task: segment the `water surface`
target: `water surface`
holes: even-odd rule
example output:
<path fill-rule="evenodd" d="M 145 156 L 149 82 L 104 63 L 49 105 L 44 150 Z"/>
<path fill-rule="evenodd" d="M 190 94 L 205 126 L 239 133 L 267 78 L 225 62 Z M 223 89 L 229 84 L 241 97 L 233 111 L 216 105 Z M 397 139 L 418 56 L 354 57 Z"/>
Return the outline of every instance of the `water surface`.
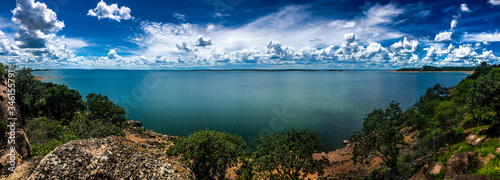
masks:
<path fill-rule="evenodd" d="M 468 75 L 464 73 L 400 73 L 388 71 L 341 71 L 333 72 L 311 71 L 275 72 L 231 71 L 226 72 L 202 71 L 153 71 L 131 70 L 52 70 L 34 72 L 35 75 L 46 77 L 62 77 L 55 79 L 46 79 L 42 81 L 66 85 L 70 88 L 80 91 L 83 97 L 92 92 L 104 94 L 117 104 L 126 108 L 129 119 L 142 121 L 144 127 L 167 135 L 185 136 L 204 127 L 241 135 L 251 145 L 255 145 L 255 139 L 262 134 L 291 129 L 308 129 L 317 133 L 328 145 L 329 150 L 342 146 L 342 140 L 347 139 L 353 132 L 361 128 L 364 116 L 376 108 L 385 108 L 393 100 L 401 103 L 401 107 L 406 109 L 415 103 L 427 88 L 439 82 L 445 86 L 453 86 Z"/>

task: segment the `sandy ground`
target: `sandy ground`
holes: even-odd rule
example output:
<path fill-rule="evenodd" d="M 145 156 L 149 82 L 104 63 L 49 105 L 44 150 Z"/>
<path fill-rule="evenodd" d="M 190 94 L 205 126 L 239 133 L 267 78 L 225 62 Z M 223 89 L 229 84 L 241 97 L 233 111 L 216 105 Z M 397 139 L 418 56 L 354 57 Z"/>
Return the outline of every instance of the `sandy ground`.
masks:
<path fill-rule="evenodd" d="M 39 80 L 47 79 L 56 78 L 61 78 L 59 77 L 47 77 L 35 76 L 34 79 Z"/>

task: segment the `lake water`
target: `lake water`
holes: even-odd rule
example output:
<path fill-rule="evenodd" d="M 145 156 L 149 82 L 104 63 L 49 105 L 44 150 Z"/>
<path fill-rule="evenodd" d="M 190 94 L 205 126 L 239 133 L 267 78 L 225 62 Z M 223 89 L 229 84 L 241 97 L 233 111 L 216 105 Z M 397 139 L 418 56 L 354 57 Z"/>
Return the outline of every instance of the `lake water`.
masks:
<path fill-rule="evenodd" d="M 141 121 L 144 127 L 166 135 L 185 136 L 204 127 L 240 135 L 253 147 L 256 143 L 255 139 L 264 134 L 292 129 L 308 129 L 317 133 L 327 143 L 330 150 L 342 146 L 342 141 L 361 128 L 364 116 L 376 108 L 386 108 L 391 101 L 398 101 L 404 110 L 414 104 L 427 88 L 439 83 L 447 87 L 455 85 L 468 75 L 464 73 L 400 73 L 388 71 L 364 71 L 272 72 L 238 71 L 221 72 L 207 71 L 160 71 L 126 70 L 52 70 L 33 72 L 34 75 L 46 77 L 62 77 L 54 79 L 46 79 L 42 81 L 66 85 L 70 88 L 80 91 L 83 97 L 92 92 L 105 94 L 114 102 L 126 108 L 128 118 Z"/>

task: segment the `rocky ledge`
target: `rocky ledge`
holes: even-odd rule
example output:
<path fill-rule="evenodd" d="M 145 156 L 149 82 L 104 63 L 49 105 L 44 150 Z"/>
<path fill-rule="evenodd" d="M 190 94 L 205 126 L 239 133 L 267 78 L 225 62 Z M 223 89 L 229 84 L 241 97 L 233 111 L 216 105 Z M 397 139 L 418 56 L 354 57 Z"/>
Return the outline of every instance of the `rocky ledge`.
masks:
<path fill-rule="evenodd" d="M 149 146 L 128 140 L 124 138 L 111 136 L 106 138 L 98 139 L 88 139 L 71 141 L 58 147 L 42 159 L 39 164 L 31 175 L 29 179 L 195 179 L 191 170 L 169 158 L 157 149 Z"/>

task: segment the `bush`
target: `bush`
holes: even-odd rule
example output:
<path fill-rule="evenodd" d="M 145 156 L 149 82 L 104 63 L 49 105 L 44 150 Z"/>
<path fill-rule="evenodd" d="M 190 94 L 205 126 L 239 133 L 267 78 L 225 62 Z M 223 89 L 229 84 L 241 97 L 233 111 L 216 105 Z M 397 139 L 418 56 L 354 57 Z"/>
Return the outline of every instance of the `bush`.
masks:
<path fill-rule="evenodd" d="M 8 74 L 8 69 L 9 67 L 4 65 L 3 63 L 0 63 L 0 79 L 2 82 L 3 85 L 3 82 L 6 78 Z"/>
<path fill-rule="evenodd" d="M 75 116 L 74 120 L 70 122 L 70 129 L 74 131 L 76 135 L 82 139 L 89 138 L 103 138 L 112 135 L 119 136 L 123 136 L 125 135 L 121 128 L 114 125 L 110 123 L 106 123 L 97 119 L 92 119 L 88 117 L 88 115 L 79 113 Z"/>
<path fill-rule="evenodd" d="M 44 95 L 44 102 L 45 108 L 43 108 L 44 112 L 48 117 L 52 117 L 55 119 L 61 120 L 66 125 L 73 119 L 75 112 L 79 111 L 83 111 L 85 107 L 81 96 L 79 92 L 72 89 L 68 89 L 66 85 L 59 85 L 51 83 L 44 83 L 45 88 Z"/>
<path fill-rule="evenodd" d="M 500 178 L 500 169 L 499 171 L 500 163 L 500 155 L 495 155 L 495 158 L 489 159 L 491 160 L 482 167 L 482 168 L 477 171 L 477 175 L 478 174 L 495 177 L 496 178 Z"/>
<path fill-rule="evenodd" d="M 262 179 L 299 179 L 300 176 L 304 177 L 308 175 L 318 172 L 322 173 L 325 164 L 323 160 L 313 160 L 312 154 L 316 152 L 320 152 L 324 151 L 325 143 L 321 142 L 321 139 L 317 137 L 315 133 L 307 130 L 297 131 L 294 129 L 283 133 L 266 135 L 257 140 L 259 144 L 254 155 L 255 162 L 253 163 L 255 170 Z"/>
<path fill-rule="evenodd" d="M 250 180 L 254 179 L 255 171 L 254 173 L 253 166 L 253 162 L 255 162 L 251 160 L 246 158 L 243 158 L 242 161 L 240 168 L 235 172 L 237 176 L 237 180 Z"/>
<path fill-rule="evenodd" d="M 111 124 L 116 125 L 120 127 L 124 127 L 126 123 L 127 119 L 125 116 L 126 113 L 125 108 L 119 106 L 110 101 L 107 96 L 99 94 L 91 93 L 86 97 L 87 100 L 86 105 L 87 103 L 87 108 L 90 114 L 90 119 L 102 121 L 104 124 Z"/>
<path fill-rule="evenodd" d="M 31 118 L 26 121 L 26 125 L 24 126 L 24 130 L 28 138 L 31 143 L 41 144 L 48 143 L 50 140 L 55 139 L 59 139 L 59 137 L 63 137 L 66 132 L 60 122 L 57 121 L 46 117 L 42 117 L 40 118 Z"/>
<path fill-rule="evenodd" d="M 245 154 L 247 149 L 246 144 L 241 137 L 226 133 L 213 130 L 203 129 L 192 134 L 186 138 L 182 137 L 174 140 L 174 145 L 169 147 L 167 154 L 171 156 L 177 155 L 181 155 L 180 161 L 184 162 L 191 168 L 198 179 L 224 179 L 227 169 L 236 165 L 239 158 Z"/>
<path fill-rule="evenodd" d="M 38 144 L 36 143 L 32 144 L 32 151 L 31 155 L 34 156 L 44 156 L 48 154 L 53 150 L 64 143 L 55 139 L 53 139 L 48 142 L 49 143 L 42 144 Z"/>
<path fill-rule="evenodd" d="M 402 133 L 400 133 L 401 127 L 399 120 L 401 117 L 401 110 L 398 103 L 391 102 L 386 110 L 377 109 L 368 114 L 364 120 L 362 129 L 354 133 L 350 138 L 353 145 L 353 158 L 354 162 L 362 162 L 372 154 L 380 157 L 387 166 L 391 169 L 393 174 L 399 175 L 397 163 L 400 152 L 398 145 L 405 144 Z"/>

